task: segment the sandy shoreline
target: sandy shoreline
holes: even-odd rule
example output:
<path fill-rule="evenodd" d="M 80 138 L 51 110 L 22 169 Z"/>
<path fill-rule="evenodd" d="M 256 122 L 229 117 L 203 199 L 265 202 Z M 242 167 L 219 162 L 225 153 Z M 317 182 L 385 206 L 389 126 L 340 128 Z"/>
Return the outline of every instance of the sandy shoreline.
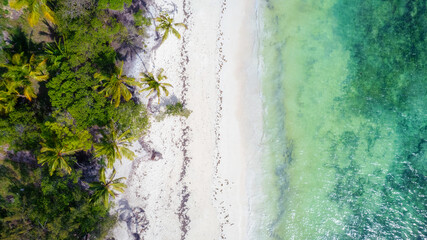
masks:
<path fill-rule="evenodd" d="M 181 100 L 192 112 L 189 118 L 179 117 L 168 117 L 159 123 L 153 119 L 150 131 L 141 142 L 161 154 L 163 159 L 156 161 L 149 161 L 150 154 L 137 142 L 133 145 L 138 157 L 132 162 L 124 160 L 123 165 L 116 165 L 119 175 L 127 177 L 128 188 L 125 193 L 117 198 L 116 203 L 120 221 L 110 235 L 116 239 L 248 239 L 249 215 L 249 188 L 254 182 L 248 177 L 247 168 L 257 162 L 262 132 L 262 118 L 260 85 L 257 74 L 256 5 L 255 0 L 223 1 L 197 0 L 176 0 L 170 1 L 156 0 L 150 11 L 154 14 L 166 10 L 178 22 L 185 22 L 190 28 L 183 32 L 183 38 L 179 40 L 171 37 L 151 55 L 149 61 L 146 65 L 149 71 L 155 71 L 162 66 L 169 81 L 174 87 L 171 95 L 161 100 L 161 106 Z M 134 66 L 128 69 L 128 74 L 136 76 L 143 69 L 137 58 Z"/>

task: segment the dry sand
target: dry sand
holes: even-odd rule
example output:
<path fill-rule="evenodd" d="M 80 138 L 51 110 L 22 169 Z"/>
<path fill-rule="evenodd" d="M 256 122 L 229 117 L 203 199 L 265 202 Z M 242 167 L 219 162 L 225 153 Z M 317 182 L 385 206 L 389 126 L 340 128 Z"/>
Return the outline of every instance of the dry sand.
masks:
<path fill-rule="evenodd" d="M 262 132 L 261 101 L 260 85 L 257 74 L 258 70 L 256 30 L 256 0 L 157 0 L 149 8 L 153 16 L 165 10 L 178 22 L 185 22 L 188 26 L 188 30 L 181 30 L 183 38 L 179 40 L 172 36 L 146 58 L 145 64 L 149 71 L 155 72 L 160 68 L 164 68 L 169 82 L 174 86 L 170 96 L 162 98 L 160 105 L 153 101 L 153 111 L 162 111 L 165 105 L 181 100 L 192 112 L 189 117 L 167 117 L 162 121 L 157 121 L 152 117 L 152 125 L 148 134 L 133 146 L 138 157 L 133 162 L 125 160 L 122 165 L 116 164 L 118 175 L 127 177 L 127 191 L 116 198 L 116 209 L 120 219 L 117 225 L 111 232 L 110 236 L 120 240 L 131 239 L 161 240 L 174 239 L 248 239 L 250 206 L 249 199 L 252 181 L 248 174 L 248 165 L 255 166 L 258 159 Z M 137 58 L 132 66 L 128 70 L 128 74 L 137 77 L 139 72 L 145 70 Z M 160 153 L 162 158 L 155 161 L 150 160 L 152 150 Z M 142 101 L 147 102 L 145 96 L 141 96 Z"/>

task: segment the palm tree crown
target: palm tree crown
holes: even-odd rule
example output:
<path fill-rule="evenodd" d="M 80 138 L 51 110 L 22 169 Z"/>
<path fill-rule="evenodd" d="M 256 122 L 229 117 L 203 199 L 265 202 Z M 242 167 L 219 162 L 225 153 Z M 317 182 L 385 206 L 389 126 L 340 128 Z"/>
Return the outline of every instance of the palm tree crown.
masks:
<path fill-rule="evenodd" d="M 19 96 L 23 96 L 31 101 L 33 97 L 36 98 L 38 87 L 38 82 L 46 81 L 50 77 L 46 69 L 46 59 L 38 63 L 34 55 L 32 55 L 28 61 L 25 57 L 23 53 L 19 54 L 14 54 L 9 64 L 0 64 L 1 67 L 7 68 L 7 72 L 3 74 L 3 78 L 13 80 L 8 82 L 9 88 L 9 93 L 15 93 Z M 18 89 L 23 89 L 23 95 L 20 95 Z"/>
<path fill-rule="evenodd" d="M 29 14 L 28 19 L 28 21 L 31 27 L 34 27 L 39 21 L 42 15 L 44 19 L 46 19 L 53 23 L 55 23 L 54 13 L 47 5 L 47 0 L 9 0 L 9 4 L 11 8 L 18 10 L 25 8 L 27 9 Z"/>
<path fill-rule="evenodd" d="M 104 203 L 105 207 L 108 207 L 108 202 L 109 196 L 112 196 L 114 199 L 117 195 L 116 191 L 123 193 L 125 188 L 127 187 L 126 184 L 120 182 L 121 180 L 126 179 L 125 177 L 117 178 L 119 179 L 114 179 L 114 178 L 116 174 L 116 170 L 114 169 L 108 180 L 106 179 L 105 174 L 105 168 L 101 168 L 99 182 L 96 182 L 90 183 L 90 187 L 94 192 L 91 201 L 94 202 L 101 201 Z"/>
<path fill-rule="evenodd" d="M 108 168 L 113 168 L 116 159 L 122 160 L 123 156 L 127 158 L 132 161 L 135 156 L 134 152 L 127 148 L 131 145 L 131 141 L 133 141 L 133 137 L 130 136 L 130 129 L 120 134 L 116 128 L 113 123 L 112 123 L 108 132 L 107 133 L 103 132 L 103 137 L 100 144 L 96 145 L 95 148 L 96 152 L 96 156 L 100 157 L 101 156 L 105 156 L 108 162 L 107 165 Z"/>
<path fill-rule="evenodd" d="M 158 73 L 156 77 L 154 77 L 153 73 L 148 72 L 146 73 L 141 73 L 142 78 L 141 80 L 142 84 L 146 86 L 145 88 L 140 91 L 141 92 L 145 91 L 149 91 L 147 97 L 151 95 L 151 94 L 155 92 L 157 96 L 158 100 L 158 103 L 160 103 L 160 99 L 161 91 L 162 89 L 167 97 L 169 94 L 169 90 L 168 92 L 167 87 L 172 87 L 172 85 L 168 83 L 166 83 L 160 82 L 164 79 L 168 78 L 164 75 L 163 74 L 164 70 L 165 69 L 161 68 Z"/>
<path fill-rule="evenodd" d="M 54 44 L 52 43 L 47 43 L 45 52 L 49 61 L 50 64 L 54 67 L 59 67 L 61 63 L 65 61 L 68 57 L 68 51 L 65 43 L 65 39 L 57 41 L 55 40 Z"/>
<path fill-rule="evenodd" d="M 167 13 L 163 13 L 158 17 L 154 19 L 158 22 L 159 22 L 159 24 L 156 28 L 156 31 L 160 31 L 159 30 L 163 31 L 162 43 L 167 39 L 170 33 L 171 33 L 177 37 L 179 40 L 181 37 L 180 33 L 173 27 L 183 27 L 187 30 L 187 26 L 183 23 L 174 23 L 174 19 L 170 17 Z"/>
<path fill-rule="evenodd" d="M 60 144 L 54 145 L 56 146 L 52 148 L 48 147 L 43 143 L 42 144 L 41 154 L 38 157 L 38 163 L 43 165 L 47 163 L 49 166 L 49 174 L 52 175 L 55 170 L 60 169 L 64 170 L 68 173 L 70 173 L 72 169 L 71 168 L 68 162 L 68 160 L 69 160 L 67 156 L 71 155 L 81 150 L 82 149 L 71 149 L 66 146 L 61 146 Z"/>
<path fill-rule="evenodd" d="M 127 77 L 126 75 L 122 75 L 123 67 L 123 61 L 120 69 L 116 69 L 116 73 L 108 77 L 99 73 L 95 73 L 94 76 L 96 78 L 102 83 L 96 87 L 104 87 L 99 93 L 103 93 L 105 97 L 111 97 L 111 103 L 115 102 L 115 107 L 118 107 L 122 96 L 126 100 L 124 101 L 129 101 L 133 94 L 129 91 L 128 86 L 139 86 L 139 82 L 136 82 L 134 78 Z"/>

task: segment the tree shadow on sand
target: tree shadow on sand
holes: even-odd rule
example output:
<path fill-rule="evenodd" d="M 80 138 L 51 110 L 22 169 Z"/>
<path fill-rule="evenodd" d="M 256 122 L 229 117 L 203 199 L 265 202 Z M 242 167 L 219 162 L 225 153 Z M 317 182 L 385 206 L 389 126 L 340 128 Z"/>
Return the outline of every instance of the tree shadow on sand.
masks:
<path fill-rule="evenodd" d="M 120 209 L 119 207 L 118 211 L 119 215 L 119 220 L 122 221 L 126 222 L 127 227 L 129 232 L 133 236 L 135 240 L 138 240 L 143 239 L 143 233 L 147 230 L 149 226 L 149 222 L 143 209 L 139 207 L 130 207 L 130 206 L 127 200 L 123 199 L 122 198 L 119 202 Z"/>

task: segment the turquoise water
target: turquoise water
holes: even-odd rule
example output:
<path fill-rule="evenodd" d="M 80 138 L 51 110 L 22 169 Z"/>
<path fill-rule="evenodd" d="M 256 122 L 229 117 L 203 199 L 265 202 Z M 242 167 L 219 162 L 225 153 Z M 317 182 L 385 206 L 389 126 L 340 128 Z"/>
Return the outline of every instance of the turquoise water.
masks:
<path fill-rule="evenodd" d="M 427 13 L 426 0 L 267 0 L 263 12 L 263 37 L 261 42 L 264 65 L 263 77 L 265 149 L 263 160 L 265 176 L 263 187 L 267 197 L 263 207 L 263 222 L 259 224 L 259 239 L 427 239 Z"/>

